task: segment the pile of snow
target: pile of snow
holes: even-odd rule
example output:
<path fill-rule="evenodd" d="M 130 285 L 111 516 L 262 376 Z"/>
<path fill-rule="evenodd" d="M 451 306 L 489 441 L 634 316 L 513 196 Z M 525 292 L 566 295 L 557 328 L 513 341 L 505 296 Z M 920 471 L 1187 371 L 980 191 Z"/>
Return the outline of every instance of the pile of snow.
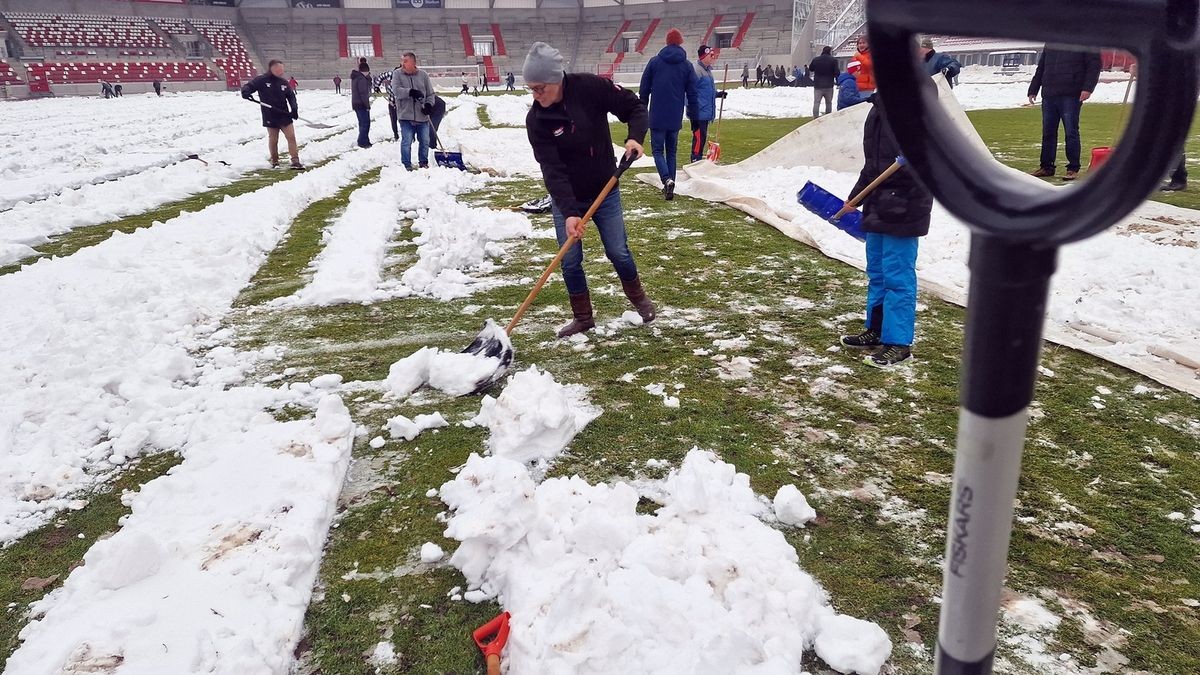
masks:
<path fill-rule="evenodd" d="M 802 527 L 806 523 L 816 518 L 816 512 L 808 503 L 803 494 L 793 485 L 785 485 L 779 489 L 773 501 L 773 508 L 776 518 L 784 524 Z"/>
<path fill-rule="evenodd" d="M 385 382 L 386 387 L 395 397 L 404 398 L 426 384 L 452 396 L 460 396 L 472 392 L 478 384 L 507 366 L 497 357 L 480 354 L 447 351 L 431 347 L 423 347 L 416 352 L 392 364 Z M 486 339 L 495 341 L 503 349 L 511 352 L 511 342 L 503 329 L 489 319 L 481 333 Z"/>
<path fill-rule="evenodd" d="M 496 598 L 512 615 L 512 631 L 504 659 L 512 672 L 545 673 L 800 673 L 803 652 L 810 647 L 834 669 L 848 673 L 877 674 L 891 653 L 891 641 L 878 625 L 837 614 L 821 586 L 798 566 L 798 555 L 779 532 L 759 520 L 770 515 L 769 507 L 750 489 L 748 477 L 706 452 L 694 450 L 663 480 L 645 484 L 664 505 L 654 514 L 638 515 L 639 492 L 626 483 L 591 485 L 579 477 L 551 479 L 537 485 L 523 464 L 506 457 L 472 455 L 454 480 L 443 485 L 439 494 L 452 511 L 445 535 L 462 543 L 449 560 L 467 578 L 472 601 Z"/>
<path fill-rule="evenodd" d="M 586 389 L 581 385 L 565 386 L 557 382 L 551 374 L 533 366 L 513 376 L 499 397 L 484 396 L 480 411 L 471 423 L 488 427 L 490 434 L 487 443 L 488 450 L 492 455 L 543 468 L 558 455 L 583 428 L 601 414 L 601 410 L 589 402 Z"/>
<path fill-rule="evenodd" d="M 321 401 L 313 420 L 280 423 L 263 414 L 245 431 L 216 436 L 189 448 L 180 467 L 149 483 L 130 499 L 132 511 L 116 534 L 95 544 L 62 586 L 31 606 L 35 618 L 19 633 L 23 643 L 6 663 L 9 675 L 98 672 L 189 673 L 286 673 L 291 665 L 293 650 L 299 639 L 323 547 L 348 465 L 354 425 L 339 397 L 330 394 Z"/>
<path fill-rule="evenodd" d="M 239 399 L 221 394 L 253 365 L 252 357 L 221 346 L 220 319 L 304 207 L 333 194 L 354 177 L 382 163 L 386 155 L 383 146 L 351 154 L 295 177 L 127 235 L 118 235 L 66 258 L 43 260 L 0 278 L 0 296 L 5 297 L 5 311 L 0 317 L 0 350 L 6 362 L 0 375 L 0 481 L 0 542 L 8 542 L 47 522 L 53 512 L 70 504 L 68 495 L 105 479 L 117 465 L 152 448 L 176 449 L 186 454 L 188 446 L 220 431 L 240 427 L 246 409 L 251 414 L 279 398 L 274 389 L 251 392 Z M 197 361 L 190 353 L 208 348 L 204 361 Z"/>

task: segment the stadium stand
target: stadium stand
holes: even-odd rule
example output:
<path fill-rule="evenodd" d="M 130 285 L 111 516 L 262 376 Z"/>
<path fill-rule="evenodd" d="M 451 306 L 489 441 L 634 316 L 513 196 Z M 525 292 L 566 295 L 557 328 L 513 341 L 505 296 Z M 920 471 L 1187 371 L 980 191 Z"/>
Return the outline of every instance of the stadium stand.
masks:
<path fill-rule="evenodd" d="M 254 77 L 257 73 L 254 63 L 235 27 L 228 20 L 207 20 L 194 18 L 189 21 L 197 32 L 212 44 L 212 46 L 224 56 L 214 58 L 215 63 L 225 72 L 227 82 L 231 87 L 240 86 L 240 82 Z"/>
<path fill-rule="evenodd" d="M 12 85 L 21 84 L 22 81 L 13 68 L 5 61 L 0 61 L 0 85 Z"/>
<path fill-rule="evenodd" d="M 31 45 L 40 47 L 69 46 L 84 46 L 124 48 L 167 48 L 167 43 L 140 17 L 101 15 L 72 15 L 36 13 L 10 12 L 4 14 L 24 41 Z"/>
<path fill-rule="evenodd" d="M 105 80 L 115 83 L 136 82 L 148 82 L 158 79 L 175 82 L 218 80 L 217 75 L 203 62 L 145 62 L 101 63 L 91 62 L 87 63 L 36 63 L 28 65 L 30 78 L 54 84 L 85 84 Z"/>

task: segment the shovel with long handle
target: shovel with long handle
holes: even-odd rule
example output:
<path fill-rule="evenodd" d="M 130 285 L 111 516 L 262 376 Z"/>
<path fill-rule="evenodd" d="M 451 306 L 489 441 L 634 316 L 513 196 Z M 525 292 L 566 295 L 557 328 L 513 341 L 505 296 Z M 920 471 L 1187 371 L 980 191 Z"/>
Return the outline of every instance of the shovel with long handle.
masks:
<path fill-rule="evenodd" d="M 848 213 L 855 210 L 864 199 L 868 196 L 879 186 L 906 164 L 906 162 L 903 157 L 897 157 L 895 161 L 874 180 L 866 186 L 856 195 L 852 198 L 833 216 L 828 220 L 835 222 Z"/>
<path fill-rule="evenodd" d="M 310 128 L 323 129 L 333 128 L 331 125 L 310 121 L 298 115 L 296 119 L 304 123 Z M 278 112 L 288 114 L 288 111 L 277 108 L 264 102 L 257 98 L 251 97 L 248 100 L 258 103 L 261 107 Z"/>
<path fill-rule="evenodd" d="M 996 633 L 1030 402 L 1033 396 L 1051 282 L 1060 246 L 1101 233 L 1140 205 L 1174 163 L 1191 126 L 1200 87 L 1195 3 L 1170 0 L 1091 0 L 1079 3 L 1056 0 L 1024 0 L 1016 12 L 1010 0 L 871 0 L 867 6 L 868 32 L 883 109 L 906 160 L 942 206 L 971 228 L 970 271 L 957 445 L 954 458 L 935 671 L 939 675 L 986 675 L 992 672 L 997 643 Z M 1140 89 L 1124 140 L 1102 169 L 1070 191 L 1012 180 L 1012 173 L 966 137 L 937 101 L 937 91 L 913 57 L 917 34 L 978 35 L 982 26 L 991 37 L 1054 43 L 1066 40 L 1083 47 L 1125 49 L 1139 56 Z"/>
<path fill-rule="evenodd" d="M 714 163 L 718 162 L 721 154 L 721 150 L 719 141 L 720 135 L 721 122 L 723 117 L 723 107 L 725 98 L 721 98 L 716 130 L 714 139 L 709 141 L 709 147 L 706 154 L 706 158 Z M 725 65 L 721 92 L 726 92 L 728 78 L 728 64 Z"/>

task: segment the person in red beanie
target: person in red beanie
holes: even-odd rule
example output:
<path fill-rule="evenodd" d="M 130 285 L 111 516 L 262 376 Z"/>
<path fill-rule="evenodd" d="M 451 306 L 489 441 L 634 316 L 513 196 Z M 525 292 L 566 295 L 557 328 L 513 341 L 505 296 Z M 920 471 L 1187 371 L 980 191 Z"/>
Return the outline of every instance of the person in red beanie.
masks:
<path fill-rule="evenodd" d="M 649 121 L 652 151 L 656 167 L 663 184 L 663 195 L 666 200 L 672 200 L 674 195 L 676 171 L 678 138 L 685 108 L 695 109 L 697 105 L 697 76 L 683 47 L 683 35 L 676 27 L 667 32 L 667 45 L 647 63 L 641 79 L 639 97 L 649 108 Z"/>

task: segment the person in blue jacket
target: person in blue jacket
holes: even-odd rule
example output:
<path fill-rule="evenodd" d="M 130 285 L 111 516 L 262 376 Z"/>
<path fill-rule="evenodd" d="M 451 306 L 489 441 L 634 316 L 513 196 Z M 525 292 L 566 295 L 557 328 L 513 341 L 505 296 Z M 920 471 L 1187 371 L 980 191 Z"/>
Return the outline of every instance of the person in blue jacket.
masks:
<path fill-rule="evenodd" d="M 950 55 L 938 52 L 934 49 L 932 39 L 924 38 L 921 43 L 920 51 L 923 65 L 928 75 L 933 76 L 939 73 L 943 73 L 949 86 L 953 87 L 962 67 L 960 62 Z"/>
<path fill-rule="evenodd" d="M 685 105 L 690 109 L 697 106 L 697 77 L 684 49 L 682 34 L 676 27 L 667 32 L 667 45 L 647 63 L 641 79 L 639 97 L 642 103 L 648 106 L 652 151 L 658 173 L 663 183 L 663 195 L 666 200 L 673 200 L 675 185 L 678 135 L 681 128 Z"/>
<path fill-rule="evenodd" d="M 840 110 L 868 101 L 873 92 L 863 93 L 859 91 L 855 75 L 858 69 L 857 64 L 853 61 L 847 66 L 847 71 L 839 75 L 837 79 L 838 90 L 837 109 Z"/>
<path fill-rule="evenodd" d="M 688 106 L 688 117 L 691 127 L 692 136 L 691 161 L 696 162 L 704 158 L 709 124 L 716 116 L 716 100 L 725 98 L 728 92 L 717 91 L 712 71 L 712 67 L 719 55 L 719 51 L 703 44 L 698 51 L 699 57 L 694 66 L 694 70 L 697 77 L 697 89 L 696 106 Z"/>

